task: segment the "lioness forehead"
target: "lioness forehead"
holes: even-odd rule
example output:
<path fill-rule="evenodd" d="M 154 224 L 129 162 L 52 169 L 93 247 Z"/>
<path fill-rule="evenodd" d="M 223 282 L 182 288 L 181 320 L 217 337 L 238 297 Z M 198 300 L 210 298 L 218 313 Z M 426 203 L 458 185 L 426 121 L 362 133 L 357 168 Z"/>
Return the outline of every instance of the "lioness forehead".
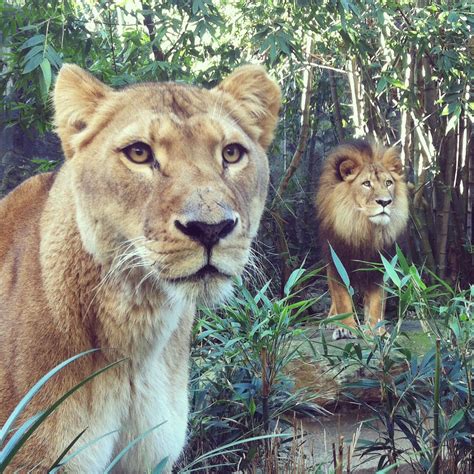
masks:
<path fill-rule="evenodd" d="M 144 110 L 148 110 L 160 113 L 171 113 L 181 119 L 185 119 L 197 114 L 208 112 L 213 105 L 217 108 L 218 96 L 212 101 L 211 95 L 210 91 L 194 86 L 175 83 L 145 83 L 130 86 L 118 92 L 123 98 L 132 101 L 128 103 L 129 107 L 135 107 L 139 105 Z"/>
<path fill-rule="evenodd" d="M 113 129 L 112 139 L 116 146 L 125 146 L 136 141 L 144 141 L 152 143 L 158 143 L 162 146 L 190 143 L 206 143 L 210 145 L 220 143 L 224 140 L 234 140 L 246 142 L 245 131 L 238 124 L 238 119 L 233 118 L 228 99 L 221 94 L 197 87 L 173 83 L 146 83 L 127 87 L 116 92 L 102 105 L 96 111 L 96 115 L 91 122 L 91 134 L 89 142 L 106 129 Z"/>

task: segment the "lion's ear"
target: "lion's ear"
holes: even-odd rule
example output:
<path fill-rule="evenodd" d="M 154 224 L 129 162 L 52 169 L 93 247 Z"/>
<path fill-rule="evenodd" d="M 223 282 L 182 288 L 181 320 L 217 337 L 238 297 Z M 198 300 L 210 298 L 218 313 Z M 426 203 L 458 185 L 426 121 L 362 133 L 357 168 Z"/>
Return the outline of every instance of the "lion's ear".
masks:
<path fill-rule="evenodd" d="M 272 141 L 274 131 L 278 118 L 278 114 L 281 103 L 281 94 L 279 86 L 268 75 L 262 66 L 252 65 L 246 65 L 238 68 L 218 85 L 216 89 L 227 93 L 232 96 L 237 103 L 238 108 L 244 113 L 238 115 L 243 116 L 246 123 L 241 124 L 256 130 L 257 134 L 256 138 L 262 147 L 266 149 Z"/>
<path fill-rule="evenodd" d="M 342 180 L 347 181 L 352 181 L 356 176 L 358 171 L 359 165 L 354 160 L 346 158 L 338 164 L 338 168 L 339 174 Z"/>
<path fill-rule="evenodd" d="M 399 150 L 395 147 L 391 147 L 385 151 L 382 157 L 382 163 L 386 169 L 390 171 L 390 172 L 394 172 L 400 175 L 404 174 L 403 173 L 403 165 L 399 155 Z"/>
<path fill-rule="evenodd" d="M 66 158 L 70 158 L 74 153 L 74 147 L 72 143 L 74 136 L 86 128 L 97 107 L 112 90 L 107 86 L 99 81 L 86 71 L 75 65 L 65 64 L 61 69 L 58 75 L 55 86 L 54 93 L 55 120 L 56 130 L 61 140 L 63 148 Z"/>

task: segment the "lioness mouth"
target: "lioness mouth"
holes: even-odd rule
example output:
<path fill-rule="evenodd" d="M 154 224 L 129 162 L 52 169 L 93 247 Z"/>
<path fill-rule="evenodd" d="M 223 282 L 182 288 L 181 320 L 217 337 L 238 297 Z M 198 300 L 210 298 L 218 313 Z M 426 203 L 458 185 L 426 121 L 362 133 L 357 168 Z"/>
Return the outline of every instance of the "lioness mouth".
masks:
<path fill-rule="evenodd" d="M 191 282 L 200 280 L 208 276 L 212 275 L 225 277 L 229 278 L 230 276 L 220 271 L 214 266 L 210 264 L 206 264 L 206 265 L 196 272 L 190 275 L 181 277 L 174 278 L 170 278 L 169 281 L 177 283 L 180 282 Z"/>

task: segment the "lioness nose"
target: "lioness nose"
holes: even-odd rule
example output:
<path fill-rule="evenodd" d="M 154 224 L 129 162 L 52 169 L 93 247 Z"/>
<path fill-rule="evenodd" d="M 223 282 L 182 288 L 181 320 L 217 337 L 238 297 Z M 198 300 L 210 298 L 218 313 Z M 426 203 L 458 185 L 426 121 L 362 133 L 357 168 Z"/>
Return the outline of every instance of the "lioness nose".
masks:
<path fill-rule="evenodd" d="M 392 201 L 391 199 L 376 199 L 376 202 L 382 206 L 383 207 L 385 207 L 389 205 Z"/>
<path fill-rule="evenodd" d="M 208 249 L 217 243 L 220 239 L 225 237 L 232 232 L 237 223 L 237 219 L 227 219 L 215 224 L 198 221 L 191 221 L 184 224 L 176 220 L 175 225 L 180 231 L 194 240 L 198 241 Z"/>

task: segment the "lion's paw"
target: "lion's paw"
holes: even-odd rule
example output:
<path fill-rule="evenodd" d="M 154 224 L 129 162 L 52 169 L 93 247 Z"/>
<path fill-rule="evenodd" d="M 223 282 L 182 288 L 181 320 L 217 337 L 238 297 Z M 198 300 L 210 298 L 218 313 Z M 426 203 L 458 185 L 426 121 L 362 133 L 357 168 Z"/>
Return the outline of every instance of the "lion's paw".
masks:
<path fill-rule="evenodd" d="M 338 328 L 336 329 L 335 329 L 332 335 L 332 339 L 334 340 L 347 339 L 355 339 L 356 337 L 354 336 L 350 330 L 343 328 Z"/>

